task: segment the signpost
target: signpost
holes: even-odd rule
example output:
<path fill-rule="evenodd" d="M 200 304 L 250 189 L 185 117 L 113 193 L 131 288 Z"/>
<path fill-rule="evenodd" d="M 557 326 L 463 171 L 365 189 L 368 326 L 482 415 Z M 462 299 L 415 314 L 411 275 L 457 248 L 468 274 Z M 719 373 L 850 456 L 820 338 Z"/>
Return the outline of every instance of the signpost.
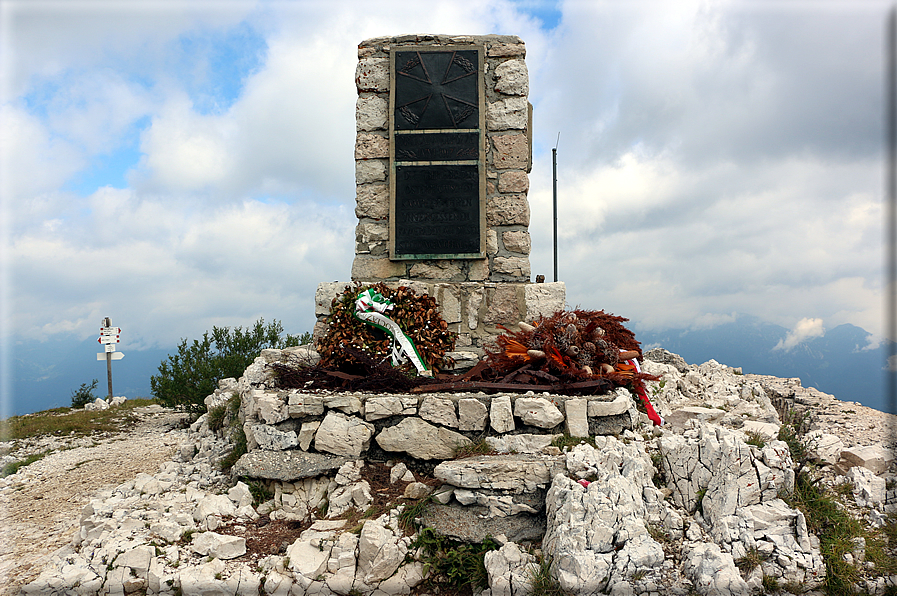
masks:
<path fill-rule="evenodd" d="M 112 379 L 112 369 L 111 364 L 112 360 L 119 360 L 123 358 L 125 354 L 115 351 L 115 345 L 120 342 L 120 338 L 121 328 L 111 326 L 111 321 L 109 317 L 103 319 L 103 327 L 100 328 L 101 334 L 97 342 L 104 345 L 104 352 L 97 355 L 98 360 L 106 359 L 107 365 L 108 399 L 111 401 L 113 396 Z"/>

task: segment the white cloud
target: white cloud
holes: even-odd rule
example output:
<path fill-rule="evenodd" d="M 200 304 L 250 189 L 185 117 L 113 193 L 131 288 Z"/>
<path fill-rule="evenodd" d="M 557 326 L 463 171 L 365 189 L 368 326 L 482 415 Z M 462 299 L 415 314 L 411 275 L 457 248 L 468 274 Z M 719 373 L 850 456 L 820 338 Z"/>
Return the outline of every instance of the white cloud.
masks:
<path fill-rule="evenodd" d="M 569 304 L 610 310 L 648 327 L 714 325 L 742 312 L 788 326 L 808 312 L 834 326 L 848 321 L 881 336 L 881 22 L 875 21 L 879 4 L 830 16 L 811 10 L 753 10 L 740 3 L 560 3 L 563 19 L 556 30 L 544 32 L 512 2 L 488 2 L 388 3 L 373 15 L 364 2 L 165 3 L 83 4 L 15 3 L 14 35 L 3 38 L 2 100 L 2 193 L 8 252 L 15 264 L 13 319 L 16 333 L 91 334 L 102 315 L 125 321 L 131 338 L 153 345 L 200 333 L 214 324 L 248 324 L 261 315 L 280 318 L 297 332 L 311 328 L 313 287 L 320 281 L 348 278 L 353 244 L 353 163 L 356 45 L 364 38 L 413 32 L 518 34 L 527 42 L 536 159 L 531 177 L 533 273 L 551 274 L 551 148 L 559 133 L 560 279 L 567 282 Z M 216 104 L 212 59 L 203 52 L 241 25 L 264 37 L 257 65 L 228 83 L 236 95 Z M 139 123 L 142 160 L 122 188 L 103 187 L 81 197 L 64 186 L 101 155 L 114 155 Z M 205 44 L 193 55 L 182 44 L 201 37 Z"/>
<path fill-rule="evenodd" d="M 803 318 L 796 323 L 792 330 L 790 330 L 784 340 L 780 340 L 773 350 L 783 350 L 787 351 L 804 342 L 810 339 L 824 336 L 825 332 L 822 319 L 814 318 Z"/>

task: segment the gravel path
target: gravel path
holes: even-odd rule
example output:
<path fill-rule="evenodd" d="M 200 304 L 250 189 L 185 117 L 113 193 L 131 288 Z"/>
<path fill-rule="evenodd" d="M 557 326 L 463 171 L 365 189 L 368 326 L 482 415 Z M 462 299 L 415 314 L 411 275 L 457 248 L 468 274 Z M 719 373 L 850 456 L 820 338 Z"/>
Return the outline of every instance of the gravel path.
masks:
<path fill-rule="evenodd" d="M 0 596 L 19 594 L 19 587 L 35 579 L 52 553 L 69 542 L 78 526 L 81 510 L 98 491 L 112 488 L 132 479 L 140 472 L 155 474 L 161 464 L 172 459 L 177 446 L 186 436 L 184 432 L 171 430 L 184 415 L 150 408 L 136 410 L 141 422 L 121 433 L 106 436 L 96 441 L 88 439 L 53 439 L 49 445 L 59 450 L 0 481 Z"/>

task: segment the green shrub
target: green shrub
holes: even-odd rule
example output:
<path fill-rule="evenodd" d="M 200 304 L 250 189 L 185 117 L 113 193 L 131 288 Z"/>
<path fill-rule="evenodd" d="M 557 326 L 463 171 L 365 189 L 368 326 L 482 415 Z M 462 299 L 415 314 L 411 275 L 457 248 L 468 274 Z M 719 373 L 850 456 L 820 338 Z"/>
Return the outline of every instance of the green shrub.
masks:
<path fill-rule="evenodd" d="M 416 540 L 409 547 L 410 552 L 420 547 L 422 553 L 420 560 L 424 563 L 425 575 L 428 575 L 427 585 L 433 587 L 437 586 L 459 588 L 467 586 L 484 588 L 488 586 L 488 577 L 484 564 L 484 553 L 500 548 L 497 542 L 488 537 L 480 544 L 470 544 L 454 541 L 429 528 L 422 528 Z"/>
<path fill-rule="evenodd" d="M 182 408 L 199 415 L 207 410 L 203 400 L 216 389 L 219 380 L 231 377 L 238 379 L 264 348 L 282 348 L 300 344 L 301 340 L 309 338 L 307 333 L 302 336 L 283 335 L 283 326 L 276 320 L 266 325 L 261 318 L 251 328 L 213 327 L 211 334 L 205 332 L 201 340 L 195 340 L 191 343 L 182 338 L 177 354 L 170 355 L 159 366 L 159 374 L 151 377 L 150 382 L 153 395 L 165 406 Z"/>
<path fill-rule="evenodd" d="M 98 383 L 98 379 L 94 379 L 89 385 L 86 383 L 82 383 L 79 389 L 72 392 L 71 401 L 71 408 L 83 408 L 86 404 L 94 402 L 97 398 L 93 391 L 97 388 Z"/>

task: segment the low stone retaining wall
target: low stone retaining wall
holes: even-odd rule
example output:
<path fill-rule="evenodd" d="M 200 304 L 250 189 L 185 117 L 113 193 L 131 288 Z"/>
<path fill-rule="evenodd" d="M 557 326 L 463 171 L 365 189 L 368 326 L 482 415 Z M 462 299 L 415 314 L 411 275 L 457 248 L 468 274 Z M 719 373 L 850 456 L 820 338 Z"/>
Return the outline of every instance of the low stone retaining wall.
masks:
<path fill-rule="evenodd" d="M 311 353 L 308 348 L 301 347 L 284 350 L 265 349 L 239 381 L 227 378 L 207 401 L 211 408 L 240 395 L 240 416 L 249 452 L 238 467 L 256 477 L 290 481 L 301 479 L 328 467 L 335 470 L 345 460 L 371 457 L 409 459 L 417 467 L 432 468 L 442 461 L 452 459 L 457 449 L 480 440 L 487 440 L 496 451 L 556 454 L 549 449 L 552 438 L 563 434 L 580 437 L 620 433 L 635 426 L 638 416 L 631 393 L 623 387 L 608 395 L 580 397 L 554 395 L 461 393 L 418 395 L 374 395 L 359 393 L 310 392 L 276 387 L 272 363 L 299 363 Z M 258 452 L 278 452 L 284 456 L 276 468 L 269 462 L 270 456 Z M 253 461 L 265 462 L 266 468 L 246 467 Z M 296 467 L 291 473 L 284 466 Z M 312 469 L 303 470 L 313 462 Z"/>

